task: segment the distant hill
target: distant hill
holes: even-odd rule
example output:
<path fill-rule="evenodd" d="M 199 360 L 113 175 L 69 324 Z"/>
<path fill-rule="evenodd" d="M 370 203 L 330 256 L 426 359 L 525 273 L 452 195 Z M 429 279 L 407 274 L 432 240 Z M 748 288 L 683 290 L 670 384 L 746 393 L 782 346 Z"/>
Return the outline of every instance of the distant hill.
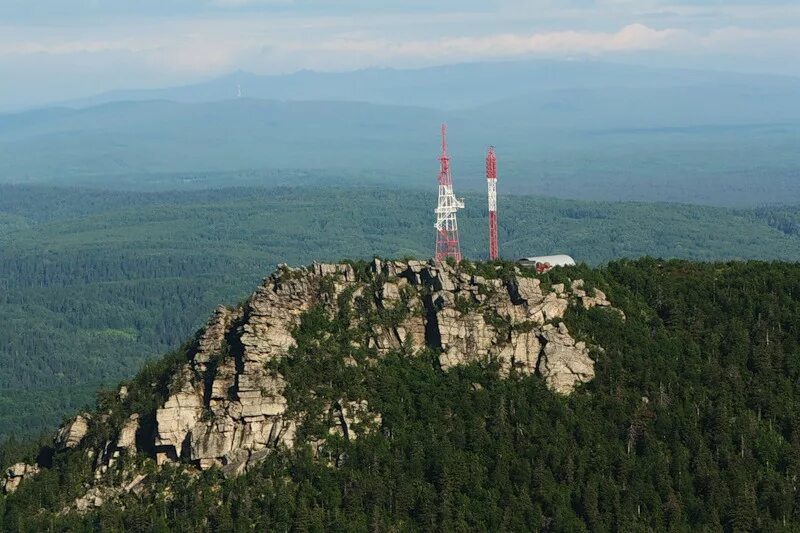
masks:
<path fill-rule="evenodd" d="M 414 69 L 375 68 L 337 73 L 318 72 L 306 70 L 284 75 L 256 75 L 242 70 L 202 83 L 151 90 L 129 90 L 109 92 L 87 98 L 65 102 L 68 107 L 87 107 L 109 102 L 164 99 L 178 102 L 193 103 L 234 99 L 241 92 L 243 97 L 295 101 L 323 100 L 352 101 L 394 105 L 418 106 L 449 110 L 474 107 L 501 100 L 570 89 L 593 90 L 616 88 L 640 89 L 696 86 L 713 87 L 749 87 L 769 90 L 775 88 L 798 88 L 800 79 L 770 75 L 757 75 L 695 70 L 654 68 L 643 66 L 579 60 L 527 60 L 523 61 L 465 63 Z"/>
<path fill-rule="evenodd" d="M 50 183 L 145 190 L 288 184 L 279 177 L 290 175 L 304 183 L 366 183 L 429 188 L 435 180 L 439 122 L 449 122 L 457 190 L 483 190 L 483 159 L 487 145 L 496 144 L 500 160 L 501 193 L 520 193 L 593 200 L 669 201 L 731 206 L 800 202 L 800 79 L 663 69 L 601 63 L 539 61 L 455 65 L 416 70 L 377 69 L 335 74 L 304 72 L 283 76 L 260 76 L 239 72 L 207 83 L 171 89 L 111 93 L 66 106 L 0 115 L 0 183 Z M 239 86 L 244 96 L 236 99 Z"/>
<path fill-rule="evenodd" d="M 483 159 L 487 145 L 496 144 L 500 160 L 501 194 L 521 193 L 590 200 L 669 201 L 734 206 L 800 202 L 800 100 L 784 87 L 756 91 L 739 87 L 725 89 L 703 88 L 577 89 L 538 93 L 469 109 L 445 111 L 427 108 L 350 102 L 287 102 L 246 98 L 204 103 L 179 103 L 166 100 L 110 103 L 82 109 L 57 108 L 0 116 L 0 183 L 45 183 L 145 190 L 181 189 L 238 185 L 267 186 L 298 183 L 284 180 L 287 175 L 307 183 L 366 183 L 404 187 L 431 187 L 436 181 L 439 122 L 449 122 L 456 190 L 484 190 Z"/>
<path fill-rule="evenodd" d="M 57 109 L 0 116 L 0 174 L 17 181 L 115 175 L 125 173 L 226 171 L 253 168 L 345 168 L 350 170 L 365 166 L 377 167 L 398 160 L 398 153 L 406 157 L 412 150 L 425 148 L 426 133 L 433 132 L 434 148 L 441 115 L 433 111 L 416 108 L 340 102 L 284 102 L 249 99 L 241 99 L 199 104 L 189 104 L 166 101 L 119 102 L 82 109 Z"/>

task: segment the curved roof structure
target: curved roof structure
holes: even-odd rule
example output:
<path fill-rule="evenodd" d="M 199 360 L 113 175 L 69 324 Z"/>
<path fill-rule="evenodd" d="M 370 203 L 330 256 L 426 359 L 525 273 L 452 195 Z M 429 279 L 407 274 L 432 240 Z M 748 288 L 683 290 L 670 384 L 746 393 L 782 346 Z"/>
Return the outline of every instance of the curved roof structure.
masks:
<path fill-rule="evenodd" d="M 530 257 L 520 259 L 523 261 L 533 263 L 538 263 L 542 264 L 546 263 L 552 266 L 572 266 L 576 264 L 575 260 L 570 256 L 562 254 L 560 255 Z"/>

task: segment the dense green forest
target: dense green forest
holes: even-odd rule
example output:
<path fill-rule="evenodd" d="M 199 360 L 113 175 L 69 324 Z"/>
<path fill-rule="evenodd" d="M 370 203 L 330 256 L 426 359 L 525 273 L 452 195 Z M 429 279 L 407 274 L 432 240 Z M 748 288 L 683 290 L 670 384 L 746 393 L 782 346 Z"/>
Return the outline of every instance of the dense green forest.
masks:
<path fill-rule="evenodd" d="M 277 454 L 243 477 L 225 480 L 217 470 L 186 478 L 179 467 L 155 472 L 157 495 L 125 496 L 124 506 L 106 506 L 85 516 L 57 513 L 83 490 L 82 482 L 90 473 L 83 450 L 56 454 L 54 468 L 26 481 L 16 493 L 0 498 L 1 521 L 6 530 L 213 531 L 270 530 L 293 531 L 474 530 L 613 531 L 795 531 L 800 523 L 800 356 L 800 265 L 774 262 L 699 263 L 642 259 L 615 261 L 596 269 L 585 266 L 554 270 L 542 278 L 550 284 L 580 277 L 605 291 L 628 319 L 597 309 L 571 308 L 566 317 L 571 332 L 602 348 L 593 350 L 597 377 L 567 398 L 550 392 L 539 377 L 499 379 L 495 368 L 471 366 L 444 373 L 431 358 L 390 354 L 374 366 L 365 365 L 355 386 L 383 416 L 382 430 L 350 441 L 331 435 L 326 446 L 342 458 L 336 468 L 316 459 L 305 446 Z M 342 361 L 347 354 L 336 321 L 305 318 L 297 337 L 299 343 L 285 369 L 296 403 L 308 391 L 343 378 L 337 372 L 353 372 Z M 178 353 L 144 370 L 130 385 L 132 398 L 146 393 L 185 356 Z M 0 450 L 6 463 L 21 457 L 24 447 Z M 303 370 L 313 351 L 315 368 L 328 368 L 327 375 Z M 158 398 L 142 403 L 149 410 Z"/>
<path fill-rule="evenodd" d="M 97 388 L 131 375 L 146 360 L 175 347 L 200 326 L 218 303 L 239 301 L 278 263 L 303 264 L 346 257 L 369 258 L 374 255 L 429 257 L 433 236 L 432 194 L 413 190 L 330 188 L 227 189 L 176 193 L 115 193 L 90 190 L 0 186 L 0 347 L 0 437 L 52 428 L 67 413 L 89 400 Z M 593 203 L 518 196 L 501 198 L 501 251 L 507 258 L 562 252 L 593 265 L 619 257 L 664 256 L 704 260 L 753 258 L 795 260 L 800 259 L 799 210 L 791 207 L 738 210 L 677 205 Z M 467 208 L 460 219 L 463 247 L 468 258 L 486 257 L 485 197 L 467 196 Z"/>

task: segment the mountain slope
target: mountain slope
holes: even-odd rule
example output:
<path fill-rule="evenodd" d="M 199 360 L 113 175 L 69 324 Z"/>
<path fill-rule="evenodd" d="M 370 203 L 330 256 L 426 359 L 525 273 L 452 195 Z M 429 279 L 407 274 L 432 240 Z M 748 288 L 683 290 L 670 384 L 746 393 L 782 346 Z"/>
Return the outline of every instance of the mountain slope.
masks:
<path fill-rule="evenodd" d="M 443 367 L 448 349 L 413 356 L 399 346 L 379 356 L 379 346 L 354 345 L 343 324 L 375 316 L 376 310 L 354 315 L 307 310 L 290 334 L 296 343 L 276 366 L 268 365 L 257 381 L 281 374 L 286 380 L 287 408 L 302 419 L 293 448 L 279 447 L 242 475 L 227 478 L 217 466 L 199 474 L 192 464 L 155 465 L 152 451 L 130 456 L 125 450 L 138 445 L 140 432 L 125 431 L 132 414 L 140 413 L 141 428 L 151 427 L 160 405 L 182 405 L 167 398 L 203 373 L 175 380 L 218 330 L 212 325 L 196 345 L 147 368 L 122 391 L 103 395 L 88 424 L 74 423 L 58 436 L 58 450 L 41 454 L 39 473 L 32 464 L 14 467 L 19 483 L 12 494 L 0 497 L 3 525 L 11 531 L 52 527 L 142 530 L 320 529 L 432 529 L 585 531 L 592 530 L 725 530 L 792 531 L 800 521 L 795 477 L 800 455 L 800 389 L 800 266 L 759 262 L 702 264 L 641 260 L 616 262 L 599 269 L 558 269 L 538 279 L 544 293 L 583 278 L 587 293 L 601 287 L 624 316 L 601 306 L 569 304 L 563 317 L 570 334 L 590 345 L 595 377 L 566 397 L 549 390 L 544 372 L 505 376 L 499 364 L 479 358 L 467 366 Z M 520 279 L 512 264 L 476 265 L 479 275 L 512 298 Z M 274 280 L 301 305 L 308 302 L 296 288 L 315 274 L 286 271 Z M 367 264 L 355 264 L 355 270 L 331 270 L 333 284 L 320 284 L 333 294 L 347 286 L 342 277 L 368 275 Z M 227 362 L 239 360 L 235 343 L 216 360 L 217 376 L 242 376 L 237 362 L 226 375 Z M 447 304 L 439 310 L 468 321 L 480 289 L 467 302 Z M 262 327 L 224 329 L 240 339 L 278 339 Z M 355 419 L 345 400 L 362 400 L 369 418 Z M 273 317 L 252 312 L 265 295 L 262 291 L 250 300 L 251 324 Z M 216 433 L 225 431 L 213 411 L 198 418 Z M 243 381 L 227 391 L 208 382 L 209 395 L 234 394 Z M 464 329 L 466 339 L 480 330 L 477 323 Z M 319 406 L 331 408 L 320 418 L 313 416 Z M 109 457 L 115 459 L 112 465 L 94 470 Z M 469 342 L 453 353 L 468 354 Z M 373 292 L 361 296 L 377 303 Z M 511 328 L 522 336 L 528 328 Z"/>

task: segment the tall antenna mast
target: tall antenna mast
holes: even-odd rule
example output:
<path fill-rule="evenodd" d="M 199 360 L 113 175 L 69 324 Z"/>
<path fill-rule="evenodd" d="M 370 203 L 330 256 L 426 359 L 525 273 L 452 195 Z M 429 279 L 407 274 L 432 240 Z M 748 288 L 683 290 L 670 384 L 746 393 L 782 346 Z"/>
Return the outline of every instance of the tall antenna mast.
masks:
<path fill-rule="evenodd" d="M 486 172 L 488 188 L 489 228 L 489 254 L 490 260 L 497 260 L 499 256 L 497 214 L 497 162 L 494 147 L 489 147 L 486 162 Z"/>
<path fill-rule="evenodd" d="M 456 214 L 458 209 L 464 209 L 464 201 L 456 198 L 453 192 L 452 179 L 447 141 L 447 125 L 442 124 L 441 132 L 442 140 L 442 153 L 440 157 L 440 169 L 438 179 L 439 186 L 438 203 L 436 210 L 437 220 L 435 225 L 436 231 L 436 248 L 435 259 L 440 262 L 452 257 L 457 262 L 461 261 L 462 257 L 460 249 Z"/>

